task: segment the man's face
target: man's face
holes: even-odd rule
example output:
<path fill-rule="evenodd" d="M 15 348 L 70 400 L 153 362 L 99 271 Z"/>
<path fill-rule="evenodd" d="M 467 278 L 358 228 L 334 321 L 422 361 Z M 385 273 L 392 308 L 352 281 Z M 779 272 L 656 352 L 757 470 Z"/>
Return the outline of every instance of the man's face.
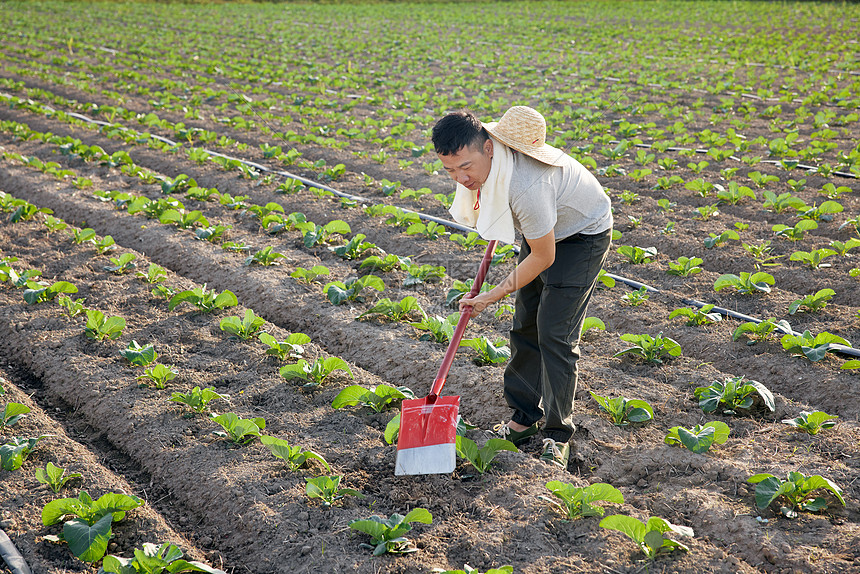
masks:
<path fill-rule="evenodd" d="M 465 146 L 456 153 L 451 155 L 437 155 L 442 162 L 444 168 L 454 180 L 471 190 L 478 190 L 487 180 L 491 167 L 493 151 L 492 139 L 488 139 L 482 147 Z"/>

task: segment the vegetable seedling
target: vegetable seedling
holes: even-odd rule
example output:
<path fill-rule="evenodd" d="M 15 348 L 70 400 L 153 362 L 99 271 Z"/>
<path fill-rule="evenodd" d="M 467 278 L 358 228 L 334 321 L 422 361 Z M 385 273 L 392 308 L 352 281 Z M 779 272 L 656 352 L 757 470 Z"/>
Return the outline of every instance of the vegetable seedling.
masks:
<path fill-rule="evenodd" d="M 802 411 L 799 416 L 793 419 L 784 419 L 782 422 L 811 435 L 816 435 L 822 430 L 830 429 L 836 426 L 838 417 L 837 415 L 830 415 L 822 411 L 813 411 L 815 412 Z"/>
<path fill-rule="evenodd" d="M 366 258 L 360 263 L 359 270 L 366 267 L 383 272 L 389 272 L 396 268 L 403 270 L 408 268 L 412 265 L 411 258 L 400 256 L 393 254 L 388 254 L 383 257 L 373 255 Z"/>
<path fill-rule="evenodd" d="M 264 354 L 275 356 L 282 360 L 289 358 L 300 358 L 304 353 L 304 348 L 301 346 L 310 342 L 311 338 L 307 335 L 303 333 L 294 333 L 289 335 L 285 341 L 278 341 L 270 334 L 264 332 L 259 334 L 259 340 L 268 347 Z"/>
<path fill-rule="evenodd" d="M 59 523 L 67 516 L 75 516 L 64 522 L 62 535 L 58 536 L 45 536 L 45 539 L 56 542 L 65 541 L 74 555 L 83 561 L 92 563 L 102 558 L 105 554 L 109 541 L 112 537 L 112 523 L 123 519 L 127 512 L 143 505 L 144 501 L 136 496 L 114 493 L 106 493 L 94 502 L 85 491 L 81 491 L 78 498 L 66 498 L 54 500 L 46 504 L 42 511 L 42 524 L 48 526 Z"/>
<path fill-rule="evenodd" d="M 422 317 L 427 316 L 414 296 L 408 296 L 396 303 L 387 298 L 381 299 L 370 309 L 358 316 L 358 319 L 371 315 L 380 315 L 391 321 L 396 321 L 409 320 L 411 314 L 416 314 Z"/>
<path fill-rule="evenodd" d="M 647 334 L 624 334 L 620 335 L 621 340 L 625 341 L 632 344 L 632 346 L 619 352 L 613 356 L 616 357 L 626 354 L 632 354 L 641 358 L 651 363 L 662 364 L 664 356 L 673 357 L 677 357 L 681 355 L 682 351 L 680 345 L 674 340 L 668 337 L 664 337 L 661 332 L 655 338 Z"/>
<path fill-rule="evenodd" d="M 334 220 L 322 225 L 314 224 L 313 229 L 307 229 L 303 235 L 304 246 L 309 249 L 315 246 L 325 244 L 334 234 L 343 235 L 351 233 L 350 227 L 345 221 L 339 220 Z"/>
<path fill-rule="evenodd" d="M 559 481 L 549 481 L 545 485 L 558 500 L 543 496 L 539 496 L 540 499 L 550 503 L 568 519 L 573 520 L 581 517 L 598 516 L 603 516 L 605 512 L 604 507 L 592 503 L 601 501 L 617 504 L 624 504 L 623 494 L 617 488 L 605 483 L 597 483 L 584 487 L 576 487 L 572 484 Z"/>
<path fill-rule="evenodd" d="M 653 409 L 646 401 L 637 399 L 628 399 L 622 396 L 612 398 L 600 396 L 593 392 L 589 391 L 591 395 L 597 402 L 600 407 L 604 412 L 608 413 L 612 422 L 617 426 L 625 426 L 632 422 L 635 423 L 646 422 L 654 419 Z"/>
<path fill-rule="evenodd" d="M 505 339 L 498 339 L 494 342 L 490 341 L 487 337 L 482 336 L 477 338 L 461 339 L 460 346 L 470 347 L 478 352 L 478 356 L 474 360 L 475 363 L 482 366 L 484 365 L 499 364 L 509 360 L 511 355 L 510 350 Z"/>
<path fill-rule="evenodd" d="M 209 402 L 217 398 L 225 400 L 229 400 L 229 395 L 217 393 L 214 388 L 210 387 L 201 390 L 200 386 L 196 386 L 188 393 L 174 392 L 169 400 L 187 405 L 196 413 L 201 413 L 205 411 Z"/>
<path fill-rule="evenodd" d="M 687 326 L 698 326 L 715 323 L 722 320 L 722 316 L 718 313 L 710 311 L 715 307 L 712 303 L 699 308 L 692 308 L 688 307 L 676 309 L 669 314 L 669 320 L 679 316 L 687 318 Z"/>
<path fill-rule="evenodd" d="M 638 289 L 627 293 L 621 296 L 621 299 L 631 306 L 639 306 L 645 304 L 650 298 L 647 287 L 643 286 Z"/>
<path fill-rule="evenodd" d="M 265 324 L 265 319 L 256 316 L 251 309 L 246 309 L 244 317 L 241 319 L 237 316 L 229 316 L 222 319 L 219 325 L 220 329 L 242 340 L 247 340 L 256 334 Z"/>
<path fill-rule="evenodd" d="M 430 340 L 440 343 L 448 343 L 453 335 L 453 332 L 460 317 L 460 312 L 454 312 L 444 319 L 439 316 L 425 316 L 422 321 L 409 323 L 410 325 L 422 331 L 427 331 L 427 333 L 421 335 L 418 339 L 423 341 Z"/>
<path fill-rule="evenodd" d="M 134 558 L 129 559 L 111 555 L 105 556 L 98 574 L 158 574 L 162 573 L 177 574 L 187 572 L 202 572 L 212 574 L 226 574 L 225 571 L 211 567 L 201 562 L 182 560 L 183 554 L 179 548 L 174 545 L 166 543 L 160 545 L 149 543 L 144 543 L 143 548 L 134 550 Z"/>
<path fill-rule="evenodd" d="M 804 308 L 810 312 L 817 312 L 825 308 L 827 304 L 835 293 L 834 290 L 825 288 L 820 290 L 813 294 L 808 295 L 800 299 L 794 300 L 790 305 L 788 311 L 790 315 L 794 315 L 799 309 Z"/>
<path fill-rule="evenodd" d="M 146 272 L 138 271 L 135 275 L 147 283 L 151 284 L 155 284 L 165 280 L 167 276 L 167 270 L 159 265 L 151 263 L 148 267 Z"/>
<path fill-rule="evenodd" d="M 194 305 L 199 311 L 207 313 L 216 310 L 238 305 L 238 300 L 234 293 L 228 290 L 216 295 L 214 291 L 207 291 L 205 283 L 203 286 L 189 290 L 183 291 L 176 294 L 170 299 L 168 307 L 170 311 L 174 310 L 177 306 L 184 302 Z"/>
<path fill-rule="evenodd" d="M 664 438 L 664 443 L 670 445 L 682 445 L 694 453 L 703 453 L 708 451 L 713 444 L 724 444 L 726 441 L 730 432 L 728 425 L 720 421 L 714 421 L 701 425 L 695 425 L 690 429 L 679 426 L 671 427 Z"/>
<path fill-rule="evenodd" d="M 141 380 L 145 379 L 151 381 L 156 389 L 164 389 L 167 382 L 174 379 L 179 374 L 175 371 L 173 366 L 168 366 L 161 364 L 155 364 L 145 370 L 144 374 L 138 376 L 136 379 Z"/>
<path fill-rule="evenodd" d="M 132 366 L 146 366 L 152 363 L 157 359 L 158 355 L 152 344 L 141 346 L 133 339 L 126 349 L 120 351 L 120 355 L 129 361 Z"/>
<path fill-rule="evenodd" d="M 775 411 L 775 403 L 773 395 L 762 383 L 754 380 L 747 380 L 744 376 L 726 377 L 723 382 L 713 381 L 711 385 L 706 387 L 697 387 L 694 391 L 694 396 L 699 400 L 699 405 L 706 414 L 716 411 L 723 404 L 723 414 L 735 414 L 738 409 L 750 409 L 755 401 L 756 394 L 770 411 Z"/>
<path fill-rule="evenodd" d="M 299 446 L 291 446 L 287 441 L 268 435 L 261 435 L 260 439 L 261 443 L 268 447 L 274 456 L 286 462 L 291 471 L 295 471 L 305 466 L 312 460 L 316 460 L 322 463 L 326 470 L 330 472 L 330 467 L 323 457 L 317 453 L 309 450 L 306 450 Z"/>
<path fill-rule="evenodd" d="M 446 269 L 442 266 L 435 266 L 427 264 L 421 265 L 409 265 L 405 270 L 409 275 L 404 279 L 402 287 L 410 287 L 424 283 L 445 278 Z"/>
<path fill-rule="evenodd" d="M 344 388 L 334 399 L 331 406 L 335 409 L 359 405 L 369 408 L 376 412 L 381 412 L 397 401 L 404 399 L 414 399 L 416 395 L 407 387 L 403 386 L 393 387 L 385 384 L 381 384 L 367 389 L 356 384 Z"/>
<path fill-rule="evenodd" d="M 100 240 L 96 240 L 93 242 L 96 249 L 99 254 L 104 254 L 110 251 L 113 251 L 116 247 L 115 241 L 110 235 L 106 235 Z"/>
<path fill-rule="evenodd" d="M 827 352 L 831 352 L 836 350 L 834 345 L 843 345 L 851 348 L 851 344 L 843 338 L 825 331 L 813 336 L 808 329 L 800 335 L 786 334 L 780 340 L 784 350 L 795 356 L 804 356 L 813 362 L 821 361 L 825 356 Z"/>
<path fill-rule="evenodd" d="M 777 321 L 772 317 L 759 323 L 751 322 L 746 322 L 737 327 L 733 333 L 733 340 L 737 341 L 742 335 L 746 334 L 751 340 L 748 344 L 750 344 L 754 341 L 762 341 L 774 338 L 773 335 L 778 329 L 783 333 L 792 331 L 790 324 L 785 320 Z"/>
<path fill-rule="evenodd" d="M 618 253 L 626 258 L 629 263 L 636 264 L 647 264 L 657 257 L 657 251 L 656 247 L 649 247 L 645 248 L 634 246 L 622 245 L 617 250 Z"/>
<path fill-rule="evenodd" d="M 219 415 L 213 413 L 209 417 L 221 426 L 223 430 L 212 432 L 217 436 L 224 438 L 229 438 L 234 444 L 239 446 L 247 444 L 261 436 L 261 432 L 266 426 L 265 420 L 261 417 L 257 417 L 250 419 L 243 419 L 232 413 L 226 413 Z"/>
<path fill-rule="evenodd" d="M 817 512 L 827 508 L 827 501 L 822 497 L 812 497 L 812 492 L 821 489 L 829 491 L 844 507 L 845 503 L 842 491 L 836 484 L 820 475 L 806 476 L 799 472 L 789 472 L 785 481 L 769 473 L 763 473 L 754 475 L 749 478 L 748 482 L 756 485 L 755 494 L 756 506 L 761 509 L 765 509 L 773 502 L 783 496 L 789 506 L 780 506 L 780 513 L 789 518 L 797 517 L 797 509 L 813 512 Z"/>
<path fill-rule="evenodd" d="M 811 269 L 816 269 L 822 267 L 828 267 L 831 265 L 823 263 L 823 260 L 836 254 L 836 251 L 831 249 L 823 248 L 821 249 L 817 249 L 810 252 L 802 251 L 795 251 L 790 255 L 789 260 L 801 262 L 806 265 Z"/>
<path fill-rule="evenodd" d="M 85 328 L 85 334 L 89 338 L 101 341 L 105 339 L 113 340 L 121 336 L 122 332 L 126 325 L 125 320 L 121 317 L 115 316 L 107 317 L 98 310 L 86 309 L 87 321 Z"/>
<path fill-rule="evenodd" d="M 137 258 L 134 253 L 125 253 L 117 258 L 110 258 L 110 260 L 113 265 L 103 267 L 104 270 L 117 274 L 122 274 L 136 267 L 136 265 L 133 261 Z"/>
<path fill-rule="evenodd" d="M 583 322 L 582 328 L 580 333 L 580 337 L 586 334 L 589 330 L 596 329 L 601 331 L 605 331 L 606 329 L 605 323 L 600 319 L 596 317 L 586 317 Z"/>
<path fill-rule="evenodd" d="M 327 276 L 331 273 L 327 267 L 320 265 L 316 265 L 309 269 L 298 267 L 289 275 L 298 281 L 310 284 L 316 279 L 321 276 Z"/>
<path fill-rule="evenodd" d="M 35 449 L 39 442 L 43 439 L 55 435 L 40 435 L 39 437 L 27 438 L 15 437 L 8 442 L 0 446 L 0 465 L 4 470 L 11 471 L 19 469 L 27 458 Z"/>
<path fill-rule="evenodd" d="M 37 468 L 35 472 L 35 477 L 37 481 L 48 486 L 54 493 L 58 493 L 69 481 L 79 478 L 83 478 L 81 473 L 72 473 L 66 474 L 66 469 L 58 467 L 49 461 L 46 465 L 45 469 Z"/>
<path fill-rule="evenodd" d="M 665 538 L 664 533 L 671 532 L 683 536 L 692 537 L 694 533 L 691 528 L 673 524 L 659 517 L 652 517 L 644 524 L 636 518 L 622 515 L 613 515 L 602 519 L 598 526 L 608 529 L 616 530 L 626 535 L 634 541 L 648 558 L 652 560 L 660 554 L 678 550 L 689 551 L 688 547 L 671 539 Z"/>
<path fill-rule="evenodd" d="M 385 285 L 381 278 L 371 274 L 358 278 L 347 279 L 345 282 L 335 281 L 325 284 L 324 289 L 330 302 L 335 305 L 339 305 L 346 301 L 362 302 L 364 299 L 362 292 L 367 288 L 371 288 L 381 292 L 385 290 Z"/>
<path fill-rule="evenodd" d="M 358 233 L 348 242 L 341 246 L 333 246 L 328 248 L 342 259 L 347 260 L 357 260 L 369 251 L 378 248 L 374 243 L 365 241 L 366 235 Z"/>
<path fill-rule="evenodd" d="M 456 442 L 455 446 L 457 455 L 467 460 L 480 474 L 484 474 L 489 468 L 492 462 L 500 451 L 505 451 L 518 452 L 517 447 L 510 441 L 499 438 L 492 438 L 487 441 L 483 447 L 479 448 L 474 441 L 464 436 L 456 435 Z"/>
<path fill-rule="evenodd" d="M 326 359 L 317 358 L 312 365 L 303 359 L 299 359 L 296 364 L 282 366 L 279 372 L 281 376 L 288 380 L 296 378 L 306 381 L 305 387 L 315 387 L 320 386 L 334 371 L 343 371 L 347 373 L 351 379 L 354 377 L 346 361 L 338 357 L 330 357 Z"/>
<path fill-rule="evenodd" d="M 432 514 L 424 508 L 415 508 L 404 516 L 396 513 L 387 519 L 374 515 L 367 519 L 352 520 L 349 524 L 349 528 L 371 535 L 371 544 L 361 544 L 362 547 L 372 549 L 375 557 L 386 553 L 403 554 L 417 551 L 403 535 L 412 529 L 411 524 L 417 522 L 428 524 L 432 524 Z"/>
<path fill-rule="evenodd" d="M 740 294 L 751 294 L 757 292 L 769 293 L 775 281 L 772 275 L 761 271 L 752 274 L 745 272 L 741 272 L 740 276 L 732 274 L 723 274 L 714 282 L 714 290 L 718 292 L 723 289 L 730 287 L 735 287 Z"/>
<path fill-rule="evenodd" d="M 70 282 L 64 281 L 58 281 L 46 287 L 30 288 L 25 289 L 23 293 L 24 301 L 29 304 L 35 304 L 52 300 L 62 293 L 78 293 L 78 288 Z"/>
<path fill-rule="evenodd" d="M 277 265 L 277 259 L 287 257 L 283 254 L 278 252 L 273 252 L 273 246 L 266 246 L 246 258 L 244 262 L 244 266 L 249 266 L 255 263 L 265 266 Z"/>
<path fill-rule="evenodd" d="M 670 261 L 668 264 L 669 267 L 668 274 L 685 277 L 702 272 L 702 268 L 700 266 L 703 261 L 701 258 L 694 257 L 690 258 L 682 256 L 678 258 L 677 262 Z"/>
<path fill-rule="evenodd" d="M 356 496 L 360 498 L 366 498 L 363 494 L 356 490 L 348 488 L 340 488 L 340 482 L 343 476 L 321 476 L 313 478 L 305 478 L 306 482 L 306 493 L 309 498 L 320 498 L 324 507 L 330 507 L 336 502 L 346 496 Z"/>
<path fill-rule="evenodd" d="M 0 413 L 0 430 L 3 430 L 14 425 L 26 416 L 31 410 L 27 405 L 14 402 L 10 402 L 4 406 L 2 413 Z"/>

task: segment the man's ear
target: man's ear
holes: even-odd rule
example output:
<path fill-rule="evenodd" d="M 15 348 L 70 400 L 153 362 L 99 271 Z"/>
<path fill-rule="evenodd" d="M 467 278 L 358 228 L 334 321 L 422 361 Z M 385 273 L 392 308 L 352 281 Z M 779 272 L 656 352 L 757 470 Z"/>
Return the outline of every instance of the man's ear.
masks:
<path fill-rule="evenodd" d="M 489 137 L 484 144 L 484 155 L 487 155 L 492 158 L 493 154 L 494 148 L 493 140 Z"/>

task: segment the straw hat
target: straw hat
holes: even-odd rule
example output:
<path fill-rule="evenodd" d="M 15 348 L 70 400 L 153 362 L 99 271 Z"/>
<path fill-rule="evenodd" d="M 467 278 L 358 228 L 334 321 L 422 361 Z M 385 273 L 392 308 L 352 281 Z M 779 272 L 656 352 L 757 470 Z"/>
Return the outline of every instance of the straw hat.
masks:
<path fill-rule="evenodd" d="M 505 112 L 499 122 L 484 123 L 483 125 L 493 137 L 511 148 L 549 165 L 560 166 L 564 165 L 565 152 L 546 143 L 546 122 L 544 117 L 535 109 L 525 106 L 514 106 Z"/>

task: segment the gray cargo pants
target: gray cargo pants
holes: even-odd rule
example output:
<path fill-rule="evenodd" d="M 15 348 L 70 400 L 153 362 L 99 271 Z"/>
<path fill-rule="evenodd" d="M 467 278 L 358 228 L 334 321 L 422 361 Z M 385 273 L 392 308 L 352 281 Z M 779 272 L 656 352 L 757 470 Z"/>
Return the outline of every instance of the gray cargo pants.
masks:
<path fill-rule="evenodd" d="M 511 420 L 522 425 L 531 426 L 545 416 L 544 436 L 559 442 L 568 442 L 575 430 L 572 417 L 577 380 L 577 362 L 580 357 L 580 333 L 589 301 L 610 246 L 611 230 L 595 235 L 576 234 L 556 243 L 556 255 L 553 264 L 530 283 L 518 290 L 510 339 L 511 357 L 504 374 L 504 394 L 507 404 L 515 410 Z M 523 240 L 519 258 L 521 262 L 530 252 L 527 243 Z"/>

